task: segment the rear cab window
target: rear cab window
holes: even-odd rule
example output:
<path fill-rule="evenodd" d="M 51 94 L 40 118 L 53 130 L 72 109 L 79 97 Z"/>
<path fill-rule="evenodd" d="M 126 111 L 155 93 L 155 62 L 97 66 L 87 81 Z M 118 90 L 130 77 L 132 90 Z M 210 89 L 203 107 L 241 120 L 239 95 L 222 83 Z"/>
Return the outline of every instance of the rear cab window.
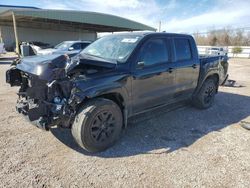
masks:
<path fill-rule="evenodd" d="M 176 60 L 179 61 L 191 60 L 192 58 L 192 54 L 191 47 L 189 39 L 183 38 L 175 38 L 174 41 L 175 48 Z"/>

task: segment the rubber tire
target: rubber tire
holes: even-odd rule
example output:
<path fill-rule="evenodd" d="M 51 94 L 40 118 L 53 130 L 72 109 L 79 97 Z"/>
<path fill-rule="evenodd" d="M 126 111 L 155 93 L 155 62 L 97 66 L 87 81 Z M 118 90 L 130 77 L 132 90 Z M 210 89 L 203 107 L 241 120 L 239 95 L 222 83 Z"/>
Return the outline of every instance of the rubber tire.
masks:
<path fill-rule="evenodd" d="M 193 105 L 198 108 L 201 109 L 207 109 L 211 107 L 214 103 L 215 96 L 217 87 L 216 86 L 216 81 L 212 78 L 208 78 L 203 84 L 199 92 L 193 99 Z M 204 98 L 205 100 L 205 92 L 208 87 L 213 87 L 214 91 L 212 98 L 209 103 L 205 103 Z"/>
<path fill-rule="evenodd" d="M 98 152 L 103 151 L 112 146 L 119 137 L 122 129 L 123 122 L 123 118 L 121 110 L 119 106 L 114 102 L 110 100 L 102 98 L 98 98 L 89 101 L 79 110 L 76 116 L 73 124 L 71 130 L 73 136 L 78 145 L 89 152 Z M 95 116 L 100 112 L 106 109 L 110 109 L 117 120 L 117 122 L 112 137 L 106 143 L 98 144 L 92 138 L 90 133 L 91 123 Z"/>

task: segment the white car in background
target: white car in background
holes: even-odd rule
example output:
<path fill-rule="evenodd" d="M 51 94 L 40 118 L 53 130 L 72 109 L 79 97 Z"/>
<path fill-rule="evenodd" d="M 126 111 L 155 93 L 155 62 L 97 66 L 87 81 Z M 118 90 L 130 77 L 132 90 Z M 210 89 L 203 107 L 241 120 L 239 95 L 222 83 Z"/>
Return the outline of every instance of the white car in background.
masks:
<path fill-rule="evenodd" d="M 212 47 L 208 49 L 208 54 L 211 55 L 216 55 L 223 56 L 227 55 L 228 51 L 228 50 L 222 47 Z"/>

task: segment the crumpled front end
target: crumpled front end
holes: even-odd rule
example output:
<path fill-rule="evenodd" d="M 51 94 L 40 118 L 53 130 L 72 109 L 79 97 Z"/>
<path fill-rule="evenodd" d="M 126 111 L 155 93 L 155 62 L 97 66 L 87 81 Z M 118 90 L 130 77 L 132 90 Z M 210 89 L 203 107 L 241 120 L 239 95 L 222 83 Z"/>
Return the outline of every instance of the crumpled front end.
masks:
<path fill-rule="evenodd" d="M 76 57 L 70 60 L 67 56 L 61 55 L 51 55 L 49 56 L 40 56 L 24 58 L 13 63 L 11 68 L 6 73 L 6 82 L 13 86 L 19 86 L 18 99 L 16 107 L 17 111 L 25 116 L 38 127 L 48 130 L 51 127 L 56 125 L 61 127 L 70 128 L 74 120 L 77 109 L 82 102 L 86 98 L 85 94 L 85 90 L 88 86 L 91 88 L 93 84 L 88 76 L 110 71 L 115 65 L 92 57 L 80 59 Z"/>
<path fill-rule="evenodd" d="M 74 109 L 68 104 L 68 100 L 70 97 L 72 87 L 72 83 L 69 78 L 65 77 L 61 72 L 65 69 L 63 67 L 49 70 L 46 70 L 47 75 L 35 74 L 21 70 L 18 64 L 12 66 L 6 73 L 6 82 L 13 86 L 20 86 L 16 108 L 18 112 L 24 115 L 34 124 L 38 127 L 47 130 L 51 127 L 55 125 L 66 127 L 70 127 L 72 119 L 72 115 L 74 115 Z M 58 79 L 54 79 L 55 76 Z M 47 74 L 50 72 L 52 74 Z M 58 76 L 61 75 L 61 77 Z"/>

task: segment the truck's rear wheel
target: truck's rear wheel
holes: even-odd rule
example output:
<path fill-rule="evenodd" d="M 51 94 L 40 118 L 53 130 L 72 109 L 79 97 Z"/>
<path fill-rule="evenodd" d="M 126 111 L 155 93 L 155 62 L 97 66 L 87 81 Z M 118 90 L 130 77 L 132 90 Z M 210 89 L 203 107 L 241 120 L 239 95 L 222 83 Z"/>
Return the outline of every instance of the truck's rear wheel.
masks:
<path fill-rule="evenodd" d="M 80 109 L 75 118 L 75 120 L 72 126 L 72 134 L 77 143 L 83 148 L 90 152 L 95 152 L 102 151 L 113 145 L 120 135 L 122 129 L 123 119 L 121 110 L 117 104 L 110 100 L 101 98 L 97 98 L 90 101 Z"/>
<path fill-rule="evenodd" d="M 211 78 L 208 78 L 203 84 L 198 94 L 194 97 L 193 102 L 194 106 L 201 109 L 206 109 L 212 106 L 214 102 L 216 92 L 217 86 L 216 88 L 216 83 L 215 79 Z"/>

